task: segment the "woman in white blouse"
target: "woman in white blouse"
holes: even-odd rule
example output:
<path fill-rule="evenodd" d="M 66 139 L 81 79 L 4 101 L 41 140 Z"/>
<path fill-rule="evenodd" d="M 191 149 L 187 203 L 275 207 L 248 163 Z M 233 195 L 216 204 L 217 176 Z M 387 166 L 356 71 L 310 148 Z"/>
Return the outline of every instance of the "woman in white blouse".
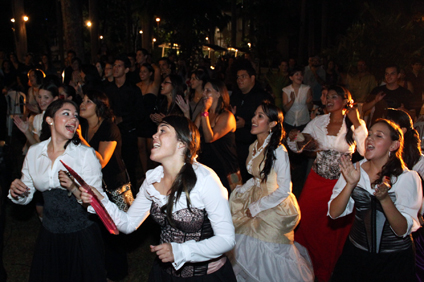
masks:
<path fill-rule="evenodd" d="M 355 208 L 355 219 L 346 244 L 334 270 L 332 281 L 416 281 L 415 272 L 415 258 L 412 241 L 409 235 L 420 227 L 417 217 L 422 201 L 422 194 L 421 179 L 415 171 L 409 171 L 402 160 L 403 136 L 401 129 L 394 123 L 385 119 L 379 120 L 371 127 L 365 143 L 366 147 L 365 159 L 353 165 L 349 158 L 341 157 L 341 170 L 343 175 L 335 185 L 331 199 L 328 204 L 328 215 L 332 218 L 342 217 L 352 213 Z"/>
<path fill-rule="evenodd" d="M 78 116 L 78 107 L 74 102 L 67 100 L 56 100 L 46 109 L 41 138 L 42 142 L 30 147 L 25 159 L 22 170 L 22 177 L 13 181 L 10 187 L 9 198 L 15 203 L 24 205 L 30 203 L 36 190 L 42 192 L 44 199 L 44 215 L 41 230 L 36 244 L 29 281 L 106 281 L 103 253 L 103 245 L 98 225 L 88 219 L 89 214 L 80 203 L 80 192 L 77 186 L 66 173 L 61 161 L 73 168 L 88 184 L 97 187 L 102 191 L 102 178 L 101 167 L 93 149 L 80 144 L 80 140 L 75 132 L 79 125 Z"/>
<path fill-rule="evenodd" d="M 151 246 L 151 251 L 158 255 L 150 274 L 149 281 L 215 281 L 236 281 L 231 265 L 224 253 L 234 248 L 234 229 L 227 199 L 229 195 L 213 171 L 195 161 L 196 153 L 199 147 L 200 139 L 199 132 L 194 124 L 184 116 L 165 116 L 159 124 L 157 133 L 153 135 L 153 145 L 150 158 L 162 164 L 156 168 L 148 171 L 145 179 L 135 200 L 127 212 L 120 211 L 117 206 L 108 200 L 105 194 L 96 193 L 115 222 L 119 230 L 125 233 L 130 233 L 136 230 L 149 214 L 161 227 L 160 245 Z M 81 187 L 83 202 L 91 203 L 91 196 Z"/>
<path fill-rule="evenodd" d="M 317 156 L 315 161 L 306 181 L 299 199 L 299 204 L 302 215 L 302 219 L 295 233 L 295 240 L 307 248 L 312 260 L 316 278 L 320 281 L 328 281 L 338 257 L 341 253 L 345 241 L 348 235 L 353 218 L 351 217 L 334 221 L 327 217 L 327 204 L 330 198 L 332 190 L 340 175 L 339 161 L 341 155 L 352 155 L 357 147 L 359 154 L 364 155 L 364 143 L 367 133 L 365 122 L 359 119 L 358 109 L 350 107 L 353 102 L 349 91 L 339 86 L 329 87 L 326 100 L 326 107 L 329 113 L 317 117 L 308 124 L 301 134 L 297 131 L 292 131 L 289 135 L 288 146 L 293 150 L 299 152 L 304 149 L 317 151 Z"/>
<path fill-rule="evenodd" d="M 281 143 L 285 133 L 283 127 L 283 115 L 279 107 L 263 102 L 257 109 L 252 120 L 251 133 L 257 136 L 257 140 L 250 146 L 247 161 L 247 169 L 253 177 L 242 186 L 237 187 L 231 195 L 230 205 L 236 232 L 236 245 L 233 265 L 238 281 L 259 281 L 263 282 L 284 281 L 314 281 L 314 277 L 312 265 L 306 249 L 293 241 L 294 230 L 300 219 L 300 213 L 298 203 L 292 192 L 292 187 L 290 179 L 290 165 L 286 148 Z"/>
<path fill-rule="evenodd" d="M 306 125 L 310 120 L 310 116 L 309 112 L 312 108 L 312 95 L 310 87 L 302 83 L 303 79 L 303 69 L 299 67 L 295 67 L 289 74 L 289 78 L 292 82 L 292 84 L 284 88 L 283 89 L 283 108 L 285 113 L 284 124 L 284 128 L 288 133 L 293 129 L 303 130 Z"/>

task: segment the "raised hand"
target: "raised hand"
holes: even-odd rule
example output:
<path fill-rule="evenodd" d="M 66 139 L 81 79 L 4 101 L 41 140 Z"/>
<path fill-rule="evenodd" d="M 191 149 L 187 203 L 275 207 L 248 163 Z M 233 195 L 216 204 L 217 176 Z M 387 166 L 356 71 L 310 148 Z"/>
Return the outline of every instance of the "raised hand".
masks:
<path fill-rule="evenodd" d="M 376 95 L 375 100 L 376 104 L 377 103 L 381 101 L 386 95 L 383 91 L 381 91 Z"/>
<path fill-rule="evenodd" d="M 14 116 L 13 119 L 15 124 L 19 129 L 21 132 L 26 133 L 29 129 L 29 125 L 28 121 L 24 121 L 18 116 Z"/>
<path fill-rule="evenodd" d="M 391 189 L 391 185 L 390 178 L 386 176 L 383 178 L 383 182 L 379 185 L 377 187 L 375 190 L 374 195 L 379 201 L 383 201 L 383 200 L 387 199 L 388 195 L 388 191 Z"/>
<path fill-rule="evenodd" d="M 341 172 L 347 183 L 353 187 L 356 186 L 360 179 L 360 167 L 359 163 L 354 166 L 350 158 L 350 157 L 344 155 L 341 157 L 340 166 Z"/>
<path fill-rule="evenodd" d="M 182 111 L 184 114 L 189 113 L 190 108 L 189 107 L 189 103 L 188 98 L 184 99 L 181 95 L 177 95 L 176 99 L 176 103 Z"/>

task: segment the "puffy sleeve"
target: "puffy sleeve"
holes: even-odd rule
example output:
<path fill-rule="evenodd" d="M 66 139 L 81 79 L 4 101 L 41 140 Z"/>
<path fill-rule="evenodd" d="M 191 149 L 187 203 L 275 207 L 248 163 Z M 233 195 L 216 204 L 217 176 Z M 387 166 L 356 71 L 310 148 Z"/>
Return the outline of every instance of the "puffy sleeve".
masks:
<path fill-rule="evenodd" d="M 415 171 L 407 171 L 400 176 L 392 188 L 395 191 L 396 199 L 394 203 L 396 207 L 402 215 L 406 218 L 408 227 L 406 234 L 396 234 L 399 236 L 406 237 L 412 232 L 417 230 L 420 226 L 418 220 L 417 215 L 421 207 L 422 201 L 422 188 L 421 179 Z"/>
<path fill-rule="evenodd" d="M 211 174 L 203 178 L 200 189 L 201 197 L 213 230 L 214 234 L 211 238 L 205 239 L 197 242 L 192 240 L 182 243 L 171 243 L 174 256 L 173 266 L 177 270 L 183 266 L 187 262 L 197 262 L 206 261 L 220 256 L 234 247 L 235 243 L 235 233 L 228 201 L 228 192 L 220 183 L 219 178 L 215 175 Z"/>
<path fill-rule="evenodd" d="M 103 192 L 102 183 L 102 176 L 101 167 L 100 163 L 95 154 L 95 150 L 92 148 L 87 147 L 83 146 L 86 150 L 82 156 L 86 158 L 82 164 L 83 168 L 81 171 L 82 172 L 81 176 L 85 181 L 88 184 L 96 188 L 99 192 Z M 79 145 L 82 146 L 84 145 Z"/>
<path fill-rule="evenodd" d="M 368 132 L 366 126 L 366 124 L 364 120 L 360 119 L 360 126 L 354 129 L 353 132 L 353 137 L 355 141 L 357 150 L 360 155 L 363 156 L 364 156 L 365 152 L 365 139 L 367 138 Z"/>
<path fill-rule="evenodd" d="M 329 212 L 329 210 L 331 203 L 342 191 L 345 187 L 346 185 L 346 181 L 343 176 L 343 174 L 340 174 L 340 176 L 338 180 L 333 188 L 332 194 L 328 203 L 328 208 L 327 215 L 331 218 L 332 218 Z M 345 209 L 342 214 L 335 218 L 332 219 L 335 219 L 341 217 L 346 216 L 352 213 L 354 209 L 354 200 L 350 196 L 347 204 Z M 356 165 L 357 166 L 361 164 L 358 162 L 354 164 L 356 169 Z M 361 176 L 360 183 L 362 178 L 363 171 L 361 171 Z"/>
<path fill-rule="evenodd" d="M 291 193 L 292 187 L 290 172 L 290 167 L 288 155 L 286 151 L 282 145 L 275 150 L 276 159 L 274 165 L 274 169 L 277 176 L 277 183 L 278 187 L 274 192 L 266 196 L 261 198 L 257 201 L 250 204 L 249 207 L 251 213 L 253 217 L 259 213 L 265 210 L 272 208 L 276 206 L 286 199 Z"/>

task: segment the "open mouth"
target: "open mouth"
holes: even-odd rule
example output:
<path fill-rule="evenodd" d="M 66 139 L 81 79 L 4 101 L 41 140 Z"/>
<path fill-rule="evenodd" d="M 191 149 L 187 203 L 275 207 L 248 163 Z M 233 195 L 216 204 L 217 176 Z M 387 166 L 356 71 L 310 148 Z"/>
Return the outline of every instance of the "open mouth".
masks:
<path fill-rule="evenodd" d="M 153 143 L 153 145 L 152 149 L 156 149 L 161 147 L 159 143 Z"/>
<path fill-rule="evenodd" d="M 74 124 L 70 124 L 72 125 L 66 125 L 65 128 L 70 132 L 75 133 L 76 125 Z"/>

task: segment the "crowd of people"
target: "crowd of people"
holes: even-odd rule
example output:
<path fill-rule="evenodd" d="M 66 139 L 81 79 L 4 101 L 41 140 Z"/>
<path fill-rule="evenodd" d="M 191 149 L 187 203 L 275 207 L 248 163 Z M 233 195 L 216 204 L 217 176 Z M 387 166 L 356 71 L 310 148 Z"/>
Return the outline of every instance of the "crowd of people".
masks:
<path fill-rule="evenodd" d="M 15 165 L 23 168 L 15 180 L 1 182 L 3 195 L 7 194 L 13 203 L 25 205 L 33 200 L 42 225 L 35 249 L 29 281 L 120 281 L 129 274 L 124 235 L 113 235 L 93 214 L 92 201 L 100 201 L 120 232 L 127 234 L 136 230 L 150 215 L 160 227 L 159 245 L 149 247 L 157 256 L 149 277 L 150 281 L 424 281 L 423 191 L 424 157 L 421 153 L 424 77 L 422 62 L 416 58 L 406 70 L 389 63 L 384 70 L 384 79 L 380 82 L 369 72 L 365 60 L 358 61 L 356 71 L 346 73 L 333 61 L 310 56 L 308 66 L 299 66 L 294 59 L 280 61 L 278 70 L 261 75 L 256 62 L 247 54 L 246 58 L 222 57 L 212 69 L 206 58 L 190 65 L 173 55 L 154 60 L 144 48 L 135 53 L 102 56 L 93 64 L 84 64 L 72 50 L 67 53 L 67 66 L 59 73 L 46 54 L 41 56 L 39 66 L 33 63 L 34 54 L 28 54 L 21 64 L 15 54 L 1 60 L 0 84 L 3 95 L 0 139 L 20 144 Z M 73 168 L 91 187 L 90 192 L 71 176 L 61 162 Z M 4 229 L 4 208 L 0 224 Z M 7 274 L 1 264 L 2 278 Z"/>

